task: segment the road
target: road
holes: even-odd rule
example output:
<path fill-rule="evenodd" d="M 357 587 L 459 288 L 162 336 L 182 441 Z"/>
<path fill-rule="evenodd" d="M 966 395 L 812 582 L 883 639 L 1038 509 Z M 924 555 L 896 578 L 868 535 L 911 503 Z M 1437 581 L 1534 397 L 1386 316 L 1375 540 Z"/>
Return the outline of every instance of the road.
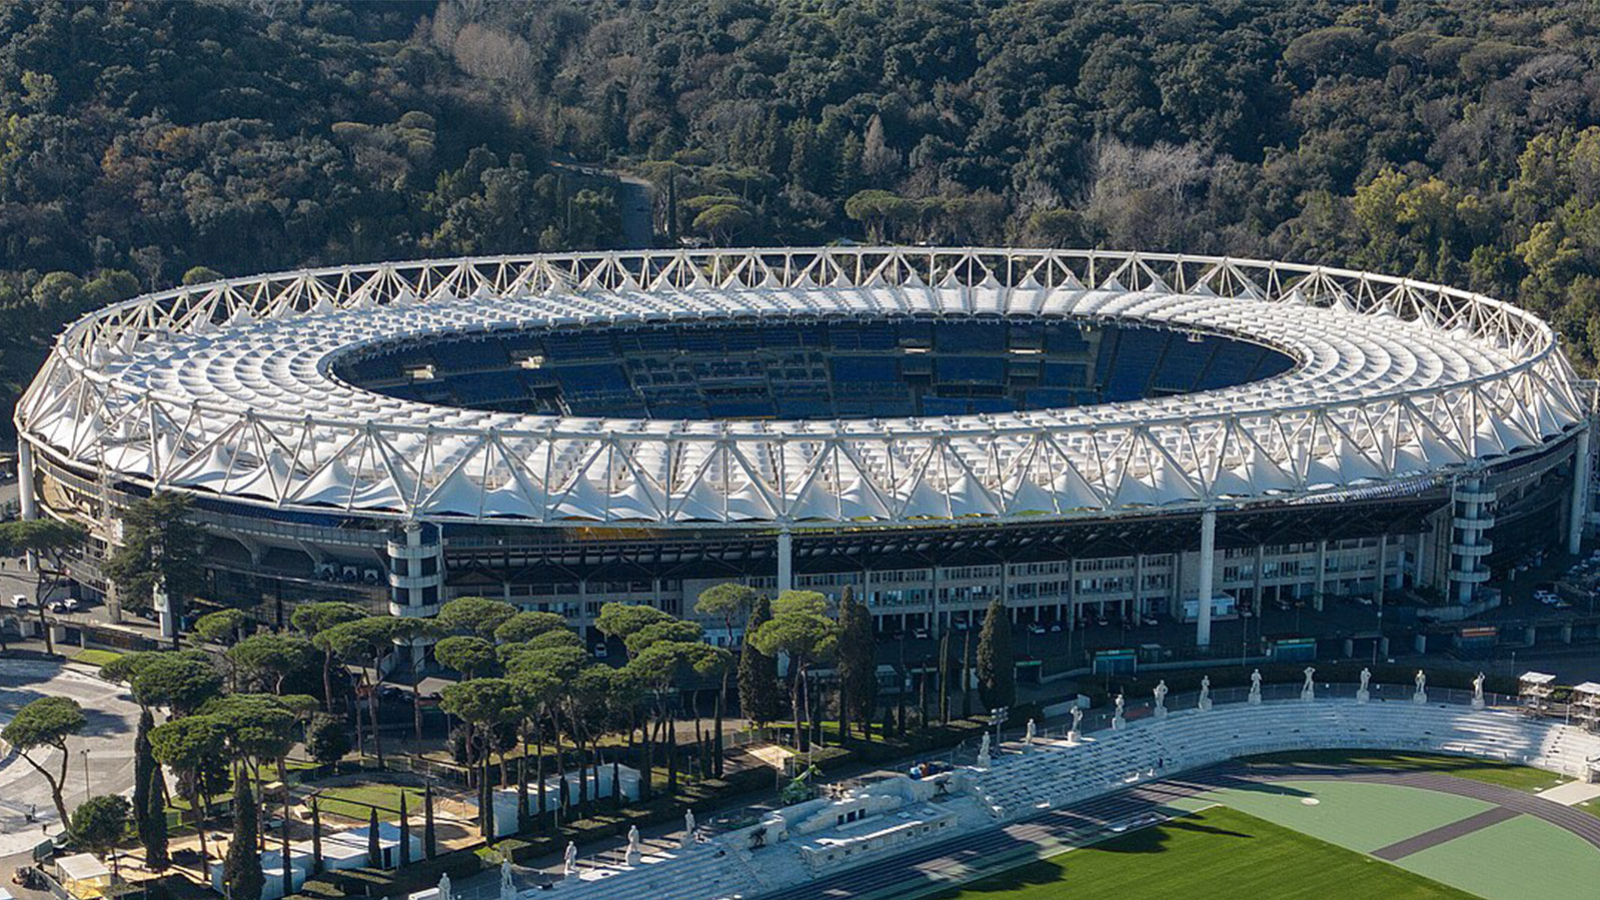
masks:
<path fill-rule="evenodd" d="M 56 662 L 0 658 L 0 722 L 9 722 L 16 711 L 41 696 L 64 696 L 75 700 L 83 707 L 89 723 L 82 736 L 67 741 L 71 759 L 64 797 L 70 813 L 89 794 L 127 794 L 133 787 L 133 739 L 140 710 L 123 689 Z M 41 826 L 27 821 L 32 812 L 51 835 L 58 832 L 57 817 L 47 780 L 16 752 L 0 759 L 0 856 L 6 856 L 31 842 L 37 844 Z M 60 764 L 60 751 L 51 750 L 35 758 L 48 769 L 55 772 Z"/>
<path fill-rule="evenodd" d="M 654 247 L 654 186 L 647 180 L 612 169 L 566 160 L 551 160 L 552 168 L 586 177 L 614 180 L 616 200 L 621 218 L 623 237 L 622 249 L 648 249 Z"/>

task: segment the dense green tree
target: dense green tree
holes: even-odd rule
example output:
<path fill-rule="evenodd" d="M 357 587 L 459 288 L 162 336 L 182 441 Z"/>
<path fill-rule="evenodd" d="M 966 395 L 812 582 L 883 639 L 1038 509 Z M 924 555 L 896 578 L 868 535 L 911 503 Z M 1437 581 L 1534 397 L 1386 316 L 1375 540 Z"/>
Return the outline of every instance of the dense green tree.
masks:
<path fill-rule="evenodd" d="M 527 642 L 549 633 L 566 630 L 568 626 L 567 618 L 556 613 L 533 611 L 523 611 L 517 613 L 499 625 L 494 632 L 494 639 L 501 644 L 510 644 Z"/>
<path fill-rule="evenodd" d="M 991 601 L 982 624 L 976 658 L 976 672 L 981 700 L 985 709 L 1014 706 L 1016 699 L 1015 662 L 1012 646 L 1010 617 L 1003 598 L 997 594 Z"/>
<path fill-rule="evenodd" d="M 498 658 L 494 644 L 477 636 L 456 635 L 441 639 L 434 646 L 434 659 L 441 665 L 458 672 L 466 679 L 471 679 L 477 675 L 489 673 L 497 664 Z"/>
<path fill-rule="evenodd" d="M 813 664 L 830 660 L 837 648 L 837 623 L 827 615 L 827 600 L 821 593 L 807 591 L 785 591 L 772 604 L 772 617 L 750 635 L 750 644 L 767 656 L 776 657 L 781 653 L 788 655 L 791 684 L 791 711 L 794 718 L 795 741 L 798 748 L 804 750 L 809 746 L 803 726 L 809 706 L 808 670 Z"/>
<path fill-rule="evenodd" d="M 151 651 L 143 663 L 131 675 L 129 682 L 135 700 L 145 708 L 160 706 L 170 707 L 174 715 L 180 717 L 191 713 L 222 693 L 223 685 L 222 677 L 208 660 L 204 661 L 188 654 Z"/>
<path fill-rule="evenodd" d="M 67 697 L 45 696 L 31 701 L 16 712 L 0 732 L 0 739 L 18 752 L 24 760 L 46 779 L 59 817 L 64 826 L 70 824 L 64 800 L 64 790 L 70 756 L 67 747 L 68 738 L 80 734 L 87 724 L 87 718 L 77 702 Z M 59 758 L 52 762 L 47 755 L 51 749 Z M 53 769 L 45 767 L 47 762 L 57 766 Z"/>
<path fill-rule="evenodd" d="M 776 720 L 780 714 L 776 657 L 766 655 L 748 641 L 748 635 L 756 631 L 771 618 L 771 602 L 765 597 L 758 597 L 753 607 L 747 626 L 747 639 L 738 664 L 738 683 L 741 713 L 758 726 Z"/>
<path fill-rule="evenodd" d="M 71 825 L 73 840 L 97 856 L 103 856 L 114 848 L 126 836 L 131 809 L 128 800 L 120 796 L 99 795 L 88 798 L 73 811 Z"/>
<path fill-rule="evenodd" d="M 838 672 L 841 692 L 840 727 L 841 738 L 848 738 L 851 722 L 859 724 L 869 739 L 873 715 L 876 709 L 878 683 L 877 678 L 876 646 L 871 613 L 855 596 L 852 587 L 846 586 L 841 597 L 838 613 Z"/>
<path fill-rule="evenodd" d="M 335 601 L 304 604 L 297 607 L 291 615 L 291 624 L 294 629 L 313 641 L 313 645 L 323 652 L 323 677 L 325 710 L 333 711 L 332 671 L 335 655 L 331 648 L 315 642 L 318 635 L 339 625 L 367 617 L 365 611 L 353 604 Z"/>
<path fill-rule="evenodd" d="M 141 711 L 134 742 L 134 790 L 131 803 L 131 812 L 138 837 L 145 852 L 146 866 L 155 871 L 164 871 L 169 861 L 163 784 L 160 767 L 154 759 L 148 734 L 154 727 L 153 716 L 147 707 Z"/>
<path fill-rule="evenodd" d="M 88 539 L 88 530 L 78 523 L 47 518 L 16 520 L 0 523 L 0 553 L 13 557 L 32 554 L 40 561 L 34 569 L 34 602 L 48 653 L 54 655 L 53 635 L 47 619 L 45 599 L 53 594 L 69 577 L 65 565 L 66 557 L 79 551 Z"/>
<path fill-rule="evenodd" d="M 205 577 L 202 561 L 207 539 L 205 531 L 188 520 L 193 501 L 186 495 L 170 492 L 158 492 L 131 504 L 122 511 L 122 543 L 113 550 L 102 571 L 118 588 L 124 605 L 134 608 L 149 608 L 157 591 L 165 593 L 173 616 L 181 616 L 186 602 L 204 587 Z"/>
<path fill-rule="evenodd" d="M 442 605 L 434 623 L 447 634 L 473 635 L 487 641 L 493 641 L 498 628 L 518 614 L 516 608 L 507 602 L 479 597 L 462 597 L 447 602 Z"/>
<path fill-rule="evenodd" d="M 222 644 L 230 644 L 240 639 L 249 619 L 241 609 L 222 609 L 205 614 L 196 620 L 190 630 L 194 637 L 207 642 Z"/>
<path fill-rule="evenodd" d="M 319 713 L 312 716 L 306 731 L 306 751 L 314 761 L 324 765 L 330 765 L 342 759 L 351 749 L 350 735 L 342 717 L 325 713 Z"/>
<path fill-rule="evenodd" d="M 230 900 L 260 900 L 264 882 L 258 845 L 259 839 L 259 822 L 257 804 L 249 779 L 239 777 L 235 782 L 233 801 L 233 825 L 223 866 L 223 882 Z"/>
<path fill-rule="evenodd" d="M 209 879 L 210 868 L 205 821 L 210 818 L 211 799 L 227 787 L 227 737 L 224 726 L 217 719 L 204 715 L 192 715 L 165 723 L 151 730 L 149 737 L 154 758 L 172 769 L 178 778 L 177 791 L 197 813 L 195 823 L 200 845 L 203 874 Z"/>
<path fill-rule="evenodd" d="M 240 671 L 242 686 L 263 688 L 275 694 L 282 694 L 285 678 L 309 664 L 316 654 L 312 642 L 299 636 L 284 634 L 257 634 L 242 640 L 226 651 L 226 657 Z"/>

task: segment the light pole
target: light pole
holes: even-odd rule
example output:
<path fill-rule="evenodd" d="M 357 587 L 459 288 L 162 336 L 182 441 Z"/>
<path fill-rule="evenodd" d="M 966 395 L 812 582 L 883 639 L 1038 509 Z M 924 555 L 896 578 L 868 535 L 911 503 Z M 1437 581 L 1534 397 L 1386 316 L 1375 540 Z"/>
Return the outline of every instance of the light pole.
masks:
<path fill-rule="evenodd" d="M 84 797 L 85 803 L 90 797 L 89 757 L 90 752 L 89 748 L 85 747 L 80 749 L 80 753 L 83 761 L 83 768 L 85 791 Z"/>

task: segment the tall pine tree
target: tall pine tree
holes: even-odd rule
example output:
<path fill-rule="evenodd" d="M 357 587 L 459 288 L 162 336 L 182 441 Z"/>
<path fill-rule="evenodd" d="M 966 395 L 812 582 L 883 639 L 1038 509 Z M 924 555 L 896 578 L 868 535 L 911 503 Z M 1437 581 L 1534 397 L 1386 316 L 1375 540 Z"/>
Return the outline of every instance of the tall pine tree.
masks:
<path fill-rule="evenodd" d="M 1002 597 L 996 595 L 989 606 L 982 626 L 977 653 L 977 674 L 981 699 L 986 709 L 1012 706 L 1016 699 L 1015 664 L 1012 646 L 1009 616 Z"/>
<path fill-rule="evenodd" d="M 258 847 L 259 826 L 256 803 L 247 778 L 240 770 L 235 779 L 236 786 L 233 799 L 233 831 L 224 862 L 223 878 L 230 900 L 261 900 L 264 881 Z"/>
<path fill-rule="evenodd" d="M 323 868 L 322 839 L 322 825 L 320 817 L 320 808 L 317 796 L 313 795 L 311 799 L 312 847 L 312 874 L 320 874 Z"/>
<path fill-rule="evenodd" d="M 745 718 L 757 724 L 765 724 L 776 720 L 780 713 L 776 658 L 763 654 L 747 641 L 739 659 L 738 674 L 738 686 L 741 709 Z M 756 600 L 747 625 L 747 633 L 752 633 L 771 618 L 771 604 L 769 598 L 761 597 Z"/>

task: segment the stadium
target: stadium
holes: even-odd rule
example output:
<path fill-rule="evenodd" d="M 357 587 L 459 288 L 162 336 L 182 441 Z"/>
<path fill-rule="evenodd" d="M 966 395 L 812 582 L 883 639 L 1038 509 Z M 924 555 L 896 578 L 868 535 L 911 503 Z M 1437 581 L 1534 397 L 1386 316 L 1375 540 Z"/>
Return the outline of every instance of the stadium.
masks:
<path fill-rule="evenodd" d="M 91 525 L 98 547 L 76 575 L 89 591 L 110 591 L 94 564 L 117 539 L 116 509 L 155 490 L 186 492 L 211 539 L 206 563 L 216 594 L 258 601 L 269 621 L 302 599 L 358 598 L 405 616 L 427 616 L 456 595 L 492 595 L 589 625 L 603 600 L 650 603 L 683 615 L 706 585 L 736 579 L 764 589 L 856 590 L 885 632 L 966 625 L 999 593 L 1020 622 L 1074 626 L 1085 617 L 1163 615 L 1193 622 L 1194 644 L 1209 645 L 1211 621 L 1237 604 L 1428 589 L 1465 606 L 1504 562 L 1539 546 L 1576 546 L 1590 511 L 1589 400 L 1546 323 L 1512 305 L 1471 292 L 1377 274 L 1279 262 L 1104 251 L 831 247 L 578 253 L 351 266 L 231 279 L 144 296 L 92 313 L 68 327 L 17 408 L 24 515 L 74 516 Z"/>

